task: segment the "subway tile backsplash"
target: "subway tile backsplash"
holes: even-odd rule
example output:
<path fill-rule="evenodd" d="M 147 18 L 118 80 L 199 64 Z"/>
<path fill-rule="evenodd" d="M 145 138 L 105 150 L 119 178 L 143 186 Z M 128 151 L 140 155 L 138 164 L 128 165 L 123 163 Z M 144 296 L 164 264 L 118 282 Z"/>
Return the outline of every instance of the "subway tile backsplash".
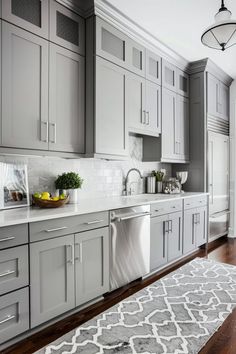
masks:
<path fill-rule="evenodd" d="M 130 154 L 130 158 L 126 161 L 111 161 L 96 159 L 89 159 L 85 158 L 77 159 L 66 159 L 55 157 L 33 157 L 11 156 L 0 156 L 0 161 L 9 163 L 22 162 L 28 164 L 29 187 L 30 193 L 46 190 L 51 192 L 55 192 L 54 182 L 59 173 L 74 171 L 80 174 L 84 181 L 80 194 L 80 198 L 84 199 L 93 197 L 116 196 L 122 195 L 124 187 L 123 185 L 125 176 L 129 169 L 134 167 L 139 169 L 145 177 L 154 169 L 166 168 L 168 175 L 171 175 L 171 165 L 152 162 L 142 162 L 142 137 L 129 136 Z M 145 191 L 145 182 L 140 180 L 135 172 L 130 175 L 130 181 L 138 182 L 132 184 L 136 194 Z"/>

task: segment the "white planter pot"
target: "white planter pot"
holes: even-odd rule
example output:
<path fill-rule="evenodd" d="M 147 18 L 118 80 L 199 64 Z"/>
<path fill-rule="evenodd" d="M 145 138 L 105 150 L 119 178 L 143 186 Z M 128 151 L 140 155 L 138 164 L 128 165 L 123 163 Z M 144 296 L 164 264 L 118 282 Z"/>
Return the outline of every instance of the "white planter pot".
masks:
<path fill-rule="evenodd" d="M 69 196 L 69 203 L 72 204 L 77 204 L 79 199 L 78 196 L 79 189 L 70 189 L 66 191 L 68 192 L 67 193 Z"/>

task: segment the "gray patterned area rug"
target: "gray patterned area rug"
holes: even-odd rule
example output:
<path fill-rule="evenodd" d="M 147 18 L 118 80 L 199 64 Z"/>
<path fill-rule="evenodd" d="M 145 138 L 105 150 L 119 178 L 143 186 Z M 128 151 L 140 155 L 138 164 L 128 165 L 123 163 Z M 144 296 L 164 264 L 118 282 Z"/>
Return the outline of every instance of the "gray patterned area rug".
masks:
<path fill-rule="evenodd" d="M 164 353 L 187 354 L 196 354 L 201 349 L 222 324 L 236 305 L 236 267 L 200 258 L 196 259 L 114 306 L 98 316 L 60 338 L 36 353 L 41 354 L 69 353 L 92 354 L 98 353 L 103 354 L 111 354 L 115 353 L 130 354 L 138 353 L 147 354 L 151 353 L 160 354 Z"/>

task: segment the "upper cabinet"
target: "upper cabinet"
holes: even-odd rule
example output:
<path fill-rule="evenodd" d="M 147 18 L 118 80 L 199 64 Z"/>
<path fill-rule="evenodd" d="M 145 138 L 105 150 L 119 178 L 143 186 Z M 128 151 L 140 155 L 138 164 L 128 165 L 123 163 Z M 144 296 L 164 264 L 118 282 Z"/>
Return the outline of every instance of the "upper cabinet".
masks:
<path fill-rule="evenodd" d="M 189 75 L 181 70 L 179 69 L 177 69 L 177 93 L 178 93 L 183 96 L 188 97 L 189 97 Z"/>
<path fill-rule="evenodd" d="M 48 150 L 48 42 L 41 38 L 6 22 L 2 22 L 2 87 L 5 87 L 2 91 L 2 146 L 11 147 L 33 149 L 39 149 Z"/>
<path fill-rule="evenodd" d="M 2 18 L 7 21 L 16 25 L 33 33 L 45 38 L 48 38 L 49 27 L 48 22 L 49 24 L 48 11 L 48 0 L 2 0 Z"/>
<path fill-rule="evenodd" d="M 96 59 L 96 77 L 95 100 L 95 111 L 96 113 L 94 131 L 94 152 L 98 154 L 103 154 L 119 156 L 123 157 L 128 155 L 128 135 L 125 108 L 125 93 L 126 71 L 122 68 L 98 57 Z"/>
<path fill-rule="evenodd" d="M 162 147 L 161 160 L 164 162 L 189 162 L 189 103 L 187 99 L 167 89 L 163 88 L 162 93 Z"/>
<path fill-rule="evenodd" d="M 226 121 L 230 120 L 229 119 L 229 87 L 227 86 L 223 83 L 217 78 L 208 72 L 207 75 L 207 111 L 208 115 L 209 115 L 216 118 L 220 118 Z"/>
<path fill-rule="evenodd" d="M 59 46 L 50 43 L 49 87 L 49 150 L 56 151 L 80 153 L 84 153 L 85 119 L 84 120 L 85 110 L 85 80 L 84 76 L 85 68 L 85 58 L 77 54 Z"/>
<path fill-rule="evenodd" d="M 139 75 L 144 76 L 145 76 L 145 59 L 146 61 L 145 52 L 145 48 L 140 45 L 131 39 L 129 39 L 127 49 L 127 68 L 131 71 Z"/>
<path fill-rule="evenodd" d="M 172 64 L 171 64 L 165 60 L 162 60 L 162 83 L 163 87 L 175 92 L 176 92 L 177 88 L 177 68 Z"/>
<path fill-rule="evenodd" d="M 55 43 L 70 50 L 78 53 L 85 56 L 85 25 L 84 20 L 78 15 L 63 6 L 59 4 L 55 1 L 50 1 L 50 41 Z"/>
<path fill-rule="evenodd" d="M 161 57 L 154 53 L 148 50 L 146 50 L 146 79 L 147 79 L 159 85 L 161 85 Z"/>

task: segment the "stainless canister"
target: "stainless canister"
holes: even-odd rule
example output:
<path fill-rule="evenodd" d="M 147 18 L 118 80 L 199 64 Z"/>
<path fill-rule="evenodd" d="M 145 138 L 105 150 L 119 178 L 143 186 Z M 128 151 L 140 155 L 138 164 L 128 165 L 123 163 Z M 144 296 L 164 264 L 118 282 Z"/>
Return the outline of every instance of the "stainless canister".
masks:
<path fill-rule="evenodd" d="M 150 176 L 148 177 L 147 178 L 147 193 L 153 194 L 156 193 L 156 177 Z"/>

